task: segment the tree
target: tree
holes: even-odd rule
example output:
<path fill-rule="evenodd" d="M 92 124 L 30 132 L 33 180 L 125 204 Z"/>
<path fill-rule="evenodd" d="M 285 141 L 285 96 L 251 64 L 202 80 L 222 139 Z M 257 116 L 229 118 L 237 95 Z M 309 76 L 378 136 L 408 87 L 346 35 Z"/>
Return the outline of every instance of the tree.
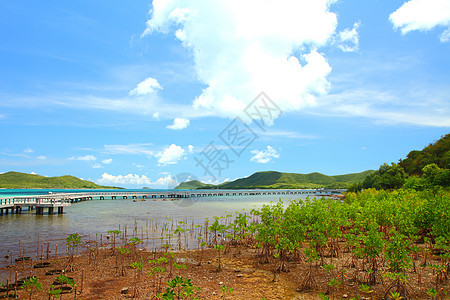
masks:
<path fill-rule="evenodd" d="M 362 184 L 364 189 L 370 188 L 381 189 L 392 189 L 401 188 L 405 182 L 406 174 L 404 170 L 400 165 L 393 163 L 390 165 L 384 163 L 376 172 L 366 177 Z"/>
<path fill-rule="evenodd" d="M 442 169 L 437 165 L 434 163 L 425 166 L 422 170 L 423 175 L 422 176 L 425 185 L 430 188 L 437 186 L 441 186 L 446 187 L 450 186 L 450 169 Z"/>

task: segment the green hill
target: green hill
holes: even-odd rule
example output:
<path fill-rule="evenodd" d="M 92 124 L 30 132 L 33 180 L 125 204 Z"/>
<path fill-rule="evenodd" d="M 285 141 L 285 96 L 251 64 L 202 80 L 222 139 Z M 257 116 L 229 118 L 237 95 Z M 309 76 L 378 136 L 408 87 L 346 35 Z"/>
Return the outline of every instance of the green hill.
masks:
<path fill-rule="evenodd" d="M 101 186 L 89 181 L 82 180 L 78 178 L 69 175 L 57 177 L 47 177 L 38 175 L 28 174 L 17 172 L 8 172 L 0 175 L 0 188 L 20 189 L 24 188 L 43 188 L 47 189 L 52 188 L 57 189 L 61 188 L 78 189 L 111 189 L 117 187 Z"/>
<path fill-rule="evenodd" d="M 214 188 L 215 186 L 210 184 L 206 184 L 201 182 L 197 180 L 193 180 L 191 181 L 183 182 L 178 185 L 175 189 L 207 189 Z"/>
<path fill-rule="evenodd" d="M 447 135 L 443 136 L 438 140 L 433 143 L 428 145 L 424 149 L 419 151 L 415 150 L 409 152 L 406 159 L 400 160 L 399 164 L 405 171 L 409 175 L 421 175 L 423 167 L 429 164 L 435 164 L 439 167 L 443 169 L 450 169 L 450 134 L 445 134 Z"/>
<path fill-rule="evenodd" d="M 197 181 L 200 185 L 192 185 L 191 189 L 208 189 L 212 188 L 229 189 L 254 189 L 258 188 L 263 189 L 289 189 L 312 188 L 318 188 L 322 187 L 331 188 L 346 188 L 351 184 L 359 182 L 375 171 L 369 170 L 359 173 L 333 176 L 329 176 L 319 173 L 302 174 L 292 173 L 284 173 L 273 171 L 257 172 L 248 177 L 235 180 L 231 182 L 227 182 L 216 186 L 212 185 L 206 185 Z M 186 183 L 182 183 L 178 186 L 183 186 L 183 188 L 188 189 Z"/>

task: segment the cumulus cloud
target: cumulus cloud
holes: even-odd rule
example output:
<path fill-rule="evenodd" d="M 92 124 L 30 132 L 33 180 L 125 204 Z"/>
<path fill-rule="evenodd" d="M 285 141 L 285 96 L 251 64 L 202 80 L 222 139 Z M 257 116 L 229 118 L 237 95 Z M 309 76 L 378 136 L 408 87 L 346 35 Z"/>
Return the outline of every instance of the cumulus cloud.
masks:
<path fill-rule="evenodd" d="M 94 164 L 93 163 L 92 168 L 98 169 L 99 168 L 100 168 L 104 167 L 100 164 L 96 164 L 98 163 Z"/>
<path fill-rule="evenodd" d="M 200 0 L 185 1 L 181 0 L 166 1 L 154 0 L 151 18 L 147 22 L 147 26 L 143 36 L 154 32 L 173 33 L 186 49 L 190 50 L 194 57 L 197 77 L 207 86 L 195 100 L 193 107 L 199 110 L 211 112 L 217 115 L 231 117 L 242 114 L 242 110 L 262 91 L 266 92 L 283 111 L 296 110 L 313 103 L 316 96 L 326 94 L 329 87 L 327 76 L 332 70 L 324 56 L 316 48 L 327 44 L 334 36 L 337 24 L 337 15 L 328 10 L 334 0 L 317 0 L 313 1 L 301 0 L 267 1 L 253 0 L 241 1 L 233 0 L 220 2 Z"/>
<path fill-rule="evenodd" d="M 450 1 L 446 0 L 411 0 L 403 4 L 403 5 L 390 15 L 389 19 L 393 24 L 395 29 L 400 29 L 402 34 L 405 34 L 411 31 L 417 30 L 422 31 L 427 31 L 439 26 L 445 27 L 447 29 L 441 34 L 440 39 L 442 42 L 446 42 L 450 40 Z"/>
<path fill-rule="evenodd" d="M 102 178 L 98 179 L 97 183 L 105 185 L 109 184 L 122 185 L 142 185 L 147 184 L 147 185 L 151 183 L 150 179 L 146 176 L 144 175 L 140 176 L 136 174 L 121 175 L 117 175 L 117 176 L 109 174 L 105 172 L 105 173 L 102 174 Z"/>
<path fill-rule="evenodd" d="M 184 118 L 175 118 L 172 125 L 167 126 L 168 129 L 176 130 L 180 130 L 185 128 L 189 126 L 190 122 L 188 119 Z"/>
<path fill-rule="evenodd" d="M 159 112 L 154 112 L 156 113 L 152 113 L 154 114 L 152 115 L 155 120 L 159 120 L 160 119 L 160 115 Z"/>
<path fill-rule="evenodd" d="M 180 160 L 185 157 L 186 151 L 180 146 L 173 144 L 170 145 L 170 146 L 165 149 L 165 150 L 158 154 L 159 158 L 158 163 L 160 165 L 164 165 L 175 164 Z"/>
<path fill-rule="evenodd" d="M 88 161 L 95 161 L 97 158 L 95 156 L 91 155 L 86 155 L 84 156 L 70 157 L 69 160 L 73 160 Z"/>
<path fill-rule="evenodd" d="M 106 159 L 102 160 L 103 165 L 104 164 L 108 164 L 112 163 L 112 158 L 108 158 L 110 159 Z"/>
<path fill-rule="evenodd" d="M 255 155 L 249 160 L 252 162 L 260 163 L 264 164 L 270 162 L 274 158 L 279 158 L 279 154 L 278 153 L 273 147 L 269 146 L 267 146 L 266 150 L 254 150 L 250 152 Z"/>
<path fill-rule="evenodd" d="M 151 143 L 145 143 L 141 144 L 115 145 L 104 145 L 104 149 L 103 152 L 110 154 L 144 155 L 150 158 L 158 158 L 158 165 L 161 166 L 175 164 L 180 160 L 186 157 L 187 154 L 192 154 L 193 152 L 194 146 L 190 145 L 184 148 L 180 146 L 174 144 L 164 147 L 159 147 L 156 149 L 150 149 Z M 101 161 L 102 163 L 107 164 L 112 162 L 112 158 Z M 142 168 L 144 166 L 137 166 L 136 164 L 132 164 L 138 168 Z M 74 157 L 69 159 L 75 159 Z"/>
<path fill-rule="evenodd" d="M 359 34 L 358 29 L 360 25 L 360 22 L 355 22 L 352 28 L 352 29 L 347 28 L 342 31 L 339 32 L 337 36 L 337 44 L 338 48 L 345 52 L 353 52 L 358 50 L 359 46 Z"/>
<path fill-rule="evenodd" d="M 157 91 L 162 89 L 161 85 L 159 84 L 157 80 L 151 77 L 148 77 L 137 85 L 134 89 L 128 93 L 132 96 L 138 96 L 152 94 L 157 92 Z"/>
<path fill-rule="evenodd" d="M 96 180 L 97 184 L 108 185 L 131 186 L 150 186 L 156 188 L 165 188 L 172 179 L 171 174 L 160 178 L 155 181 L 153 181 L 145 175 L 130 174 L 126 175 L 112 175 L 105 172 L 100 179 Z"/>
<path fill-rule="evenodd" d="M 26 153 L 32 153 L 35 151 L 30 148 L 26 148 L 26 150 L 25 148 L 23 152 Z"/>

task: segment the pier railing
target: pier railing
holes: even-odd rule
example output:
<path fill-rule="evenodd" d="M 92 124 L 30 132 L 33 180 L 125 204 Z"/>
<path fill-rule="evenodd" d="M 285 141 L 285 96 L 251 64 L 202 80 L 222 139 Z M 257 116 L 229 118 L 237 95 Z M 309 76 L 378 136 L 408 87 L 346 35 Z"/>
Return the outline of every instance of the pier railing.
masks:
<path fill-rule="evenodd" d="M 0 198 L 0 207 L 21 206 L 68 206 L 74 202 L 97 199 L 116 199 L 120 197 L 124 199 L 129 198 L 164 198 L 168 199 L 173 198 L 226 197 L 238 196 L 293 195 L 298 195 L 302 194 L 313 195 L 336 194 L 340 193 L 344 190 L 330 189 L 320 189 L 314 190 L 294 189 L 284 190 L 255 189 L 253 190 L 200 190 L 178 191 L 169 190 L 165 191 L 113 191 L 70 193 L 58 193 Z"/>

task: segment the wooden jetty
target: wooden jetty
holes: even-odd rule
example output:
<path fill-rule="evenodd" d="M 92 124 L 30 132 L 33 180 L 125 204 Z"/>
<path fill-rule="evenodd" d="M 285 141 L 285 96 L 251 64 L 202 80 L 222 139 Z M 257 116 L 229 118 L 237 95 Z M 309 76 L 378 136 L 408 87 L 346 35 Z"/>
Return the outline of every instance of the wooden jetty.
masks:
<path fill-rule="evenodd" d="M 266 189 L 260 189 L 256 190 L 202 190 L 176 191 L 172 190 L 162 191 L 120 191 L 65 193 L 60 193 L 36 195 L 0 198 L 0 215 L 12 213 L 21 213 L 24 206 L 30 210 L 35 209 L 38 216 L 44 214 L 44 209 L 48 209 L 48 214 L 53 214 L 56 207 L 58 214 L 63 213 L 63 208 L 77 202 L 83 201 L 94 200 L 135 199 L 170 200 L 188 198 L 221 197 L 257 196 L 268 195 L 319 195 L 332 195 L 339 194 L 344 190 L 332 189 L 325 190 L 321 189 L 308 190 L 300 189 Z"/>

